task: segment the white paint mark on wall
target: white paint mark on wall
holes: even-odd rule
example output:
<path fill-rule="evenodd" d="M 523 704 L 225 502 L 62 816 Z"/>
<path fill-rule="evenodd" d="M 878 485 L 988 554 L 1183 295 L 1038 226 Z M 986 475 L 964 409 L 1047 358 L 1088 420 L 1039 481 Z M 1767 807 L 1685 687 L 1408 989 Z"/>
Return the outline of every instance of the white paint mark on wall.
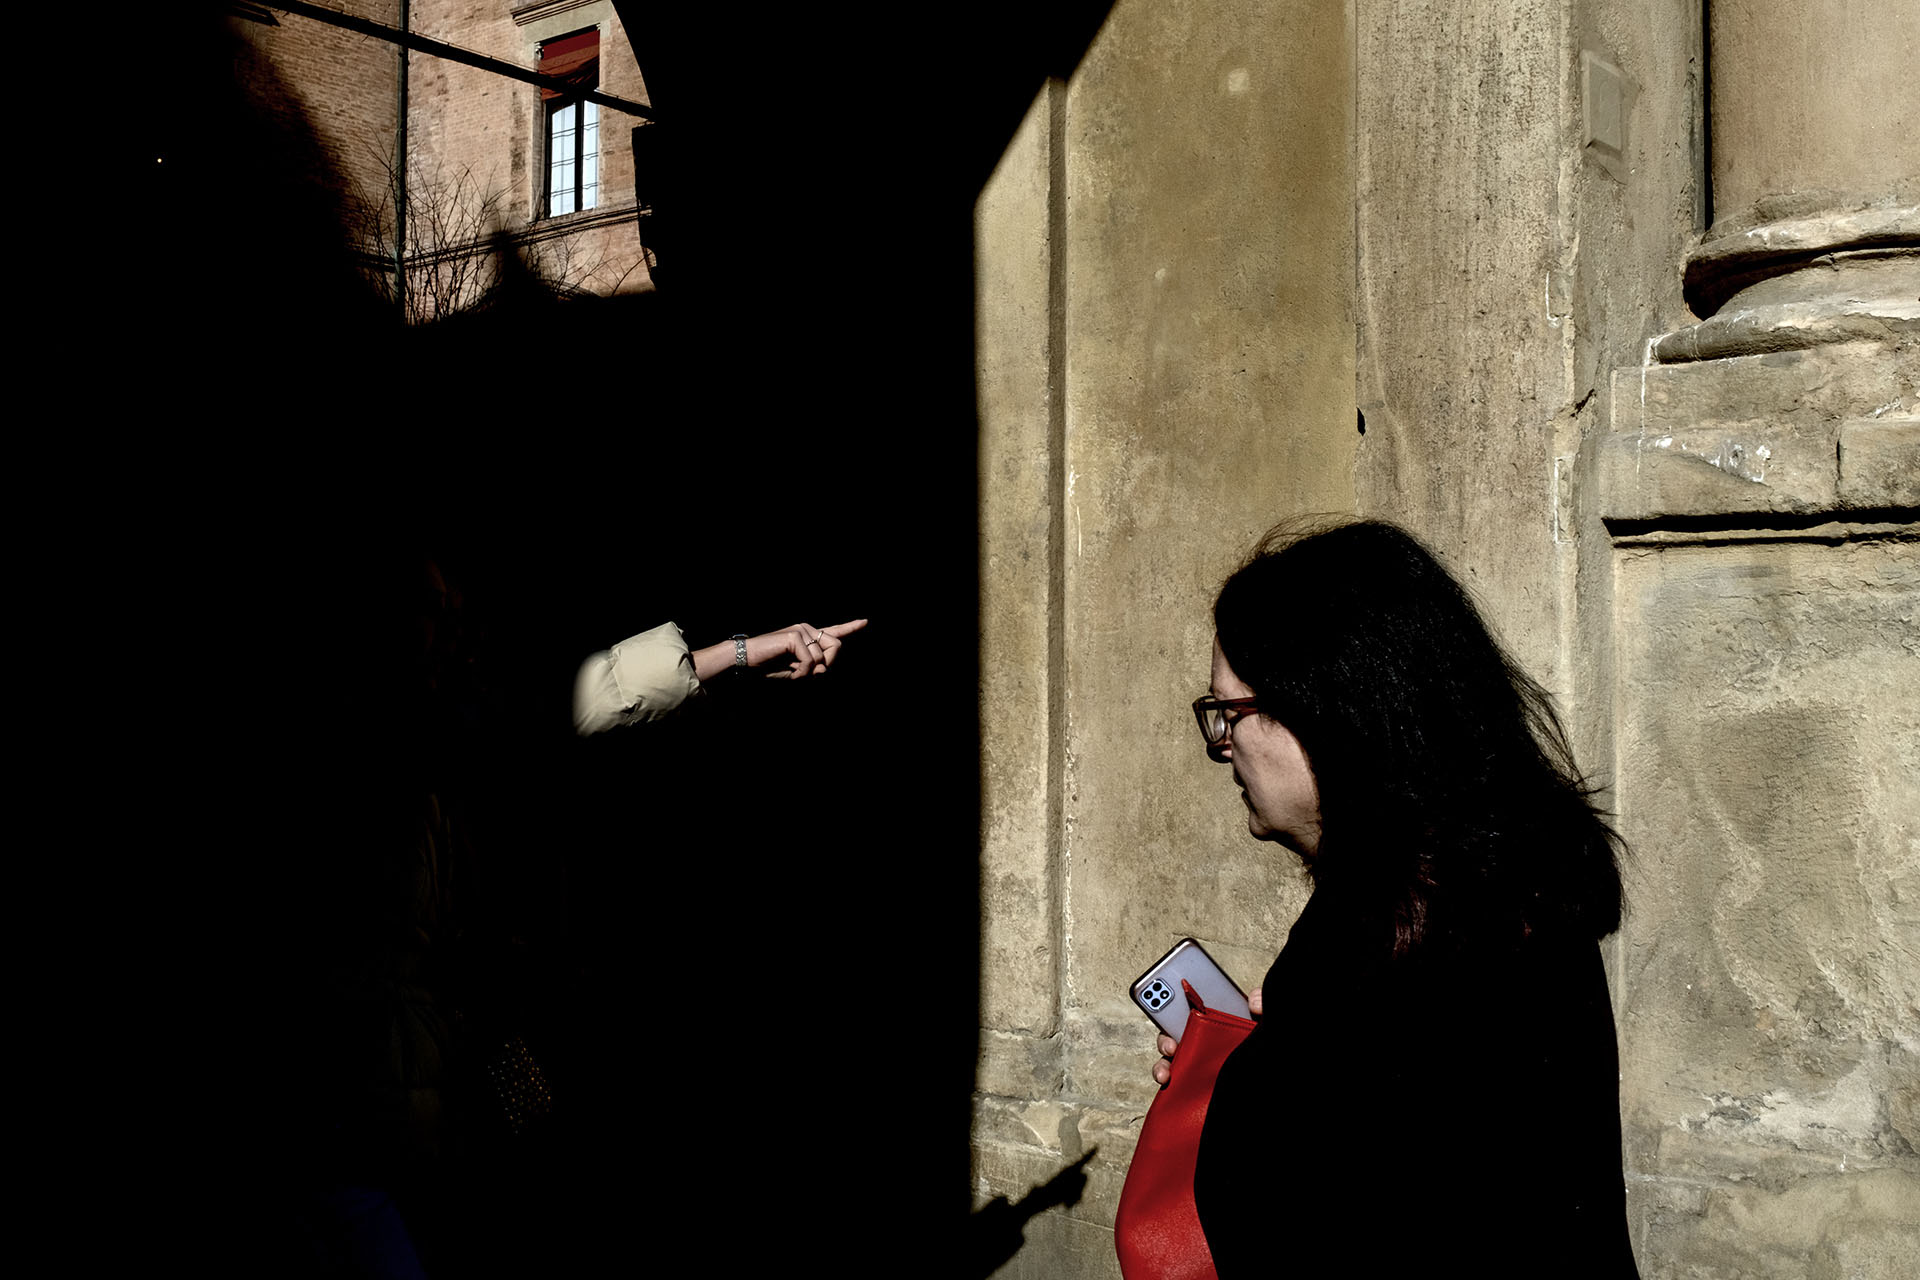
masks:
<path fill-rule="evenodd" d="M 1699 1095 L 1706 1106 L 1702 1111 L 1680 1118 L 1681 1127 L 1688 1132 L 1739 1134 L 1747 1141 L 1761 1140 L 1780 1147 L 1838 1157 L 1842 1170 L 1850 1157 L 1879 1151 L 1887 1138 L 1883 1082 L 1871 1063 L 1863 1063 L 1823 1090 L 1805 1093 L 1780 1086 L 1751 1094 L 1720 1092 Z"/>
<path fill-rule="evenodd" d="M 1702 459 L 1727 473 L 1755 483 L 1763 483 L 1770 452 L 1764 445 L 1757 451 L 1750 451 L 1743 443 L 1736 441 L 1726 441 L 1718 455 L 1707 455 Z"/>
<path fill-rule="evenodd" d="M 1647 371 L 1652 363 L 1658 337 L 1650 337 L 1646 342 L 1640 367 L 1639 412 L 1638 437 L 1644 443 L 1646 424 Z M 1636 485 L 1640 477 L 1640 462 L 1644 450 L 1636 449 L 1634 455 L 1634 470 Z"/>
<path fill-rule="evenodd" d="M 1767 469 L 1773 455 L 1769 446 L 1763 444 L 1750 448 L 1745 442 L 1723 438 L 1702 443 L 1683 440 L 1667 435 L 1643 443 L 1643 448 L 1672 452 L 1682 457 L 1707 464 L 1728 474 L 1755 483 L 1764 483 Z"/>
<path fill-rule="evenodd" d="M 1568 457 L 1554 459 L 1550 483 L 1550 499 L 1553 516 L 1554 537 L 1555 543 L 1564 543 L 1572 540 L 1567 527 L 1572 518 L 1571 509 L 1571 476 L 1573 459 Z"/>
<path fill-rule="evenodd" d="M 1075 497 L 1075 488 L 1077 481 L 1077 472 L 1070 467 L 1067 479 L 1067 496 L 1069 504 L 1069 510 L 1074 529 L 1076 557 L 1083 555 L 1083 539 L 1077 501 Z"/>
<path fill-rule="evenodd" d="M 1571 317 L 1571 306 L 1566 271 L 1556 268 L 1546 271 L 1543 284 L 1543 307 L 1546 321 L 1552 329 L 1563 329 Z"/>

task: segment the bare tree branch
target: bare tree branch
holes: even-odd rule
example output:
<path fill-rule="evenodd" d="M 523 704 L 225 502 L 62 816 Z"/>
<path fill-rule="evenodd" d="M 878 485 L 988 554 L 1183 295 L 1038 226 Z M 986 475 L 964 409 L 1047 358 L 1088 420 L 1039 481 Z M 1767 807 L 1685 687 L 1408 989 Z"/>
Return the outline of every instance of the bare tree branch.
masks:
<path fill-rule="evenodd" d="M 421 324 L 494 304 L 511 276 L 530 281 L 556 297 L 616 292 L 645 260 L 637 243 L 633 262 L 623 267 L 587 247 L 582 236 L 563 234 L 521 240 L 516 248 L 509 235 L 510 203 L 507 191 L 488 178 L 483 183 L 468 166 L 448 174 L 437 165 L 411 160 L 404 184 L 390 156 L 378 159 L 388 179 L 377 198 L 358 198 L 350 211 L 350 228 L 359 240 L 365 276 L 382 300 L 401 309 L 406 324 Z M 403 255 L 406 277 L 403 297 L 395 277 L 394 215 L 397 199 L 403 199 L 408 240 Z M 509 257 L 520 259 L 516 270 Z"/>

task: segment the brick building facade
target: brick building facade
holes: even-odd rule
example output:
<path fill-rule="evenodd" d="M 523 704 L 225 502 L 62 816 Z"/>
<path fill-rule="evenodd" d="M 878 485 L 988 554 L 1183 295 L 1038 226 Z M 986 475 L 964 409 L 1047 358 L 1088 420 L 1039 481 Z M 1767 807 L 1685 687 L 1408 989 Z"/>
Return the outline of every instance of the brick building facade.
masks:
<path fill-rule="evenodd" d="M 396 236 L 405 239 L 408 319 L 418 321 L 479 305 L 504 278 L 508 254 L 559 293 L 628 294 L 653 287 L 639 236 L 631 130 L 641 120 L 628 111 L 512 78 L 498 69 L 402 47 L 389 32 L 401 31 L 525 71 L 548 72 L 562 65 L 552 51 L 564 50 L 570 78 L 580 89 L 643 105 L 648 99 L 638 63 L 611 0 L 543 0 L 519 4 L 465 0 L 349 0 L 288 11 L 253 5 L 232 6 L 240 83 L 262 115 L 288 137 L 311 138 L 313 149 L 297 177 L 319 189 L 375 284 L 391 299 Z M 555 137 L 573 147 L 571 156 L 555 155 Z"/>

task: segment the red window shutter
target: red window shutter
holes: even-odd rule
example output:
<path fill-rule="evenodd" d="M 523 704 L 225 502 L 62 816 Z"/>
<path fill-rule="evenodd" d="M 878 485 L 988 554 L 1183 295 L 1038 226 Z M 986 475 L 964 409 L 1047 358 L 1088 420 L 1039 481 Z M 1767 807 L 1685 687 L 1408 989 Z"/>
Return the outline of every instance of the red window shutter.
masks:
<path fill-rule="evenodd" d="M 569 87 L 564 91 L 541 87 L 542 101 L 572 96 L 598 88 L 599 31 L 594 29 L 547 42 L 541 46 L 537 70 L 544 74 L 565 79 Z"/>

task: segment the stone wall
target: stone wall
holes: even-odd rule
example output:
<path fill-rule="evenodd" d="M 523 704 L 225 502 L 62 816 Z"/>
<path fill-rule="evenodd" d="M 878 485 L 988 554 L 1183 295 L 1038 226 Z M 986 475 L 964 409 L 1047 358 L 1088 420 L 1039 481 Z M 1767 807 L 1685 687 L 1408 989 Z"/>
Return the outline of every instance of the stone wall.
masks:
<path fill-rule="evenodd" d="M 523 258 L 568 288 L 603 294 L 641 291 L 652 287 L 635 224 L 637 213 L 631 131 L 638 119 L 602 106 L 598 198 L 595 209 L 553 218 L 544 217 L 544 112 L 538 88 L 483 69 L 416 51 L 407 58 L 407 176 L 411 188 L 409 246 L 417 274 L 441 269 L 434 262 L 490 255 L 489 236 L 509 232 Z M 286 13 L 272 26 L 235 18 L 230 26 L 245 39 L 252 65 L 241 76 L 265 114 L 286 118 L 294 135 L 310 131 L 319 153 L 307 170 L 335 205 L 349 240 L 379 258 L 391 252 L 370 230 L 369 214 L 389 209 L 396 161 L 400 70 L 393 43 Z M 499 0 L 413 0 L 408 17 L 412 33 L 525 68 L 536 68 L 540 42 L 597 26 L 601 33 L 600 89 L 609 94 L 646 105 L 648 98 L 634 52 L 610 0 L 561 0 L 515 5 Z M 342 13 L 394 27 L 399 22 L 398 0 L 364 0 L 342 7 Z"/>
<path fill-rule="evenodd" d="M 1296 863 L 1248 840 L 1225 771 L 1207 761 L 1187 706 L 1208 683 L 1211 592 L 1262 530 L 1289 513 L 1351 510 L 1354 444 L 1351 222 L 1348 163 L 1350 32 L 1341 9 L 1308 3 L 1117 4 L 1071 81 L 1042 91 L 976 207 L 982 521 L 983 973 L 974 1170 L 976 1199 L 1019 1198 L 1095 1147 L 1080 1204 L 1035 1220 L 1007 1275 L 1113 1274 L 1112 1215 L 1140 1118 L 1152 1096 L 1152 1031 L 1125 994 L 1136 974 L 1180 937 L 1194 935 L 1249 986 L 1262 976 L 1305 893 Z"/>
<path fill-rule="evenodd" d="M 1644 1270 L 1651 1275 L 1818 1274 L 1896 1276 L 1914 1264 L 1916 1045 L 1912 1011 L 1920 1004 L 1920 967 L 1914 960 L 1920 841 L 1920 545 L 1868 536 L 1838 540 L 1635 542 L 1618 551 L 1621 816 L 1634 848 L 1634 915 L 1621 939 L 1622 1063 L 1628 1154 Z"/>
<path fill-rule="evenodd" d="M 1202 682 L 1208 592 L 1261 526 L 1296 510 L 1350 510 L 1402 521 L 1432 543 L 1568 714 L 1577 749 L 1632 841 L 1629 921 L 1607 950 L 1620 1030 L 1630 1225 L 1645 1276 L 1908 1275 L 1920 1269 L 1920 1163 L 1914 1141 L 1920 732 L 1916 548 L 1920 546 L 1920 366 L 1914 136 L 1915 9 L 1824 0 L 1817 18 L 1769 7 L 1587 0 L 1510 5 L 1354 0 L 1342 25 L 1301 4 L 1118 6 L 1072 80 L 1045 93 L 978 205 L 983 509 L 983 1025 L 975 1126 L 975 1200 L 1021 1196 L 1097 1144 L 1082 1201 L 1036 1219 L 1006 1275 L 1112 1275 L 1111 1211 L 1150 1088 L 1148 1029 L 1121 997 L 1126 981 L 1178 936 L 1199 936 L 1247 984 L 1260 977 L 1304 896 L 1299 877 L 1245 837 L 1198 750 L 1183 706 Z M 1238 136 L 1236 84 L 1272 113 Z M 1815 29 L 1853 54 L 1791 47 Z"/>
<path fill-rule="evenodd" d="M 1616 943 L 1615 994 L 1620 1013 L 1629 1207 L 1643 1272 L 1650 1276 L 1818 1275 L 1897 1276 L 1920 1270 L 1920 1170 L 1912 1119 L 1920 1068 L 1914 1013 L 1920 966 L 1913 886 L 1920 853 L 1920 647 L 1915 623 L 1920 587 L 1920 144 L 1910 123 L 1920 99 L 1906 68 L 1920 51 L 1920 8 L 1822 0 L 1810 5 L 1708 5 L 1699 47 L 1711 60 L 1694 108 L 1707 127 L 1696 165 L 1698 229 L 1662 274 L 1682 281 L 1686 306 L 1631 353 L 1616 348 L 1576 473 L 1585 608 L 1573 641 L 1607 664 L 1586 715 L 1592 741 L 1608 740 L 1622 828 L 1636 849 L 1629 885 L 1635 907 Z M 1630 190 L 1649 143 L 1628 145 Z"/>

